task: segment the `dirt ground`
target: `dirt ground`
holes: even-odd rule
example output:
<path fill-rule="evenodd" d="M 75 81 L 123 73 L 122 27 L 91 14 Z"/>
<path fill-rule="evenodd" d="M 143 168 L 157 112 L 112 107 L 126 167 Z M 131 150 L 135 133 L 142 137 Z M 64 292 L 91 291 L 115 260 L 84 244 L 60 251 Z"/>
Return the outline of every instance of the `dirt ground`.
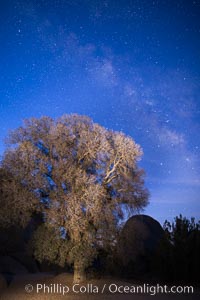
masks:
<path fill-rule="evenodd" d="M 0 291 L 0 300 L 48 300 L 46 299 L 55 300 L 83 300 L 90 299 L 88 300 L 99 299 L 105 300 L 114 299 L 112 300 L 130 299 L 141 300 L 153 298 L 164 300 L 166 299 L 195 300 L 200 299 L 200 290 L 194 287 L 194 293 L 180 293 L 173 294 L 170 290 L 170 293 L 155 293 L 155 288 L 150 284 L 146 283 L 146 289 L 150 293 L 134 293 L 134 289 L 137 290 L 138 283 L 121 281 L 121 280 L 113 278 L 104 278 L 96 280 L 91 280 L 79 285 L 73 286 L 73 278 L 71 274 L 66 273 L 55 276 L 51 274 L 43 273 L 35 274 L 21 275 L 13 278 L 8 287 Z M 140 283 L 140 288 L 144 286 L 144 283 Z M 169 292 L 171 287 L 167 286 Z"/>

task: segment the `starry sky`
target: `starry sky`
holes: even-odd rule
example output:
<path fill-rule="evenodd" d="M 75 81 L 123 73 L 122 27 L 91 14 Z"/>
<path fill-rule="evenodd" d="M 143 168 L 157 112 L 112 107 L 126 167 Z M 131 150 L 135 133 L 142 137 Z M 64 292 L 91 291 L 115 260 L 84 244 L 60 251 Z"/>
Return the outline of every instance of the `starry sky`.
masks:
<path fill-rule="evenodd" d="M 200 158 L 199 154 L 200 138 L 200 0 L 153 0 L 18 0 L 0 0 L 0 129 L 0 156 L 5 148 L 4 140 L 10 130 L 20 126 L 24 118 L 45 116 L 58 117 L 64 114 L 73 113 L 88 115 L 95 121 L 109 129 L 121 131 L 130 136 L 143 148 L 144 154 L 140 164 L 146 171 L 146 184 L 151 194 L 150 203 L 145 212 L 163 223 L 165 219 L 171 220 L 181 213 L 186 217 L 200 219 Z"/>

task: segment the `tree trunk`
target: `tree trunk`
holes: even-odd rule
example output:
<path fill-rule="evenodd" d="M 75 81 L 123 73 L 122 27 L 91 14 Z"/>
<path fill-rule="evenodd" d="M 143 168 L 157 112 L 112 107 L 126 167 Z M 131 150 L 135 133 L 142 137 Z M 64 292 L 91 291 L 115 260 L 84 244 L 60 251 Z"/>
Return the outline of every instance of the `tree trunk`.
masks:
<path fill-rule="evenodd" d="M 86 274 L 84 266 L 78 261 L 75 261 L 74 264 L 74 283 L 78 283 L 82 282 L 86 280 Z"/>

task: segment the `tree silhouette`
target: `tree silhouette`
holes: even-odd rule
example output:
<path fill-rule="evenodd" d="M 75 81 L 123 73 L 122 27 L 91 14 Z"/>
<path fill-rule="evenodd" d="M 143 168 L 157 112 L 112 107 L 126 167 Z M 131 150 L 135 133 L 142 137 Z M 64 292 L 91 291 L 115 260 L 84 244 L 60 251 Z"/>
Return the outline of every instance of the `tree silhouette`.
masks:
<path fill-rule="evenodd" d="M 200 221 L 196 223 L 194 218 L 188 219 L 181 215 L 176 217 L 172 223 L 165 221 L 163 228 L 164 228 L 167 238 L 170 242 L 172 247 L 172 258 L 173 274 L 174 280 L 189 282 L 190 281 L 199 281 L 199 276 L 200 260 L 199 256 L 200 246 Z"/>

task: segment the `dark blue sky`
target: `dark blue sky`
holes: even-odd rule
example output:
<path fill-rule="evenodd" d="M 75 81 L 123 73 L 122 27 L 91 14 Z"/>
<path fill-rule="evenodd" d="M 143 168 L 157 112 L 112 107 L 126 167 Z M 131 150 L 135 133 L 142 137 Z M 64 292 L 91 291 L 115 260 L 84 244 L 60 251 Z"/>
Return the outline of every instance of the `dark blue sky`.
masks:
<path fill-rule="evenodd" d="M 151 192 L 150 204 L 144 212 L 163 222 L 166 218 L 170 220 L 181 212 L 184 216 L 200 218 L 200 158 L 199 154 L 200 138 L 200 1 L 140 0 L 110 0 L 106 1 L 84 0 L 54 0 L 22 1 L 0 0 L 0 63 L 1 67 L 0 82 L 0 155 L 4 150 L 4 140 L 9 130 L 20 126 L 25 118 L 47 115 L 54 117 L 67 113 L 75 113 L 88 115 L 95 121 L 110 129 L 120 130 L 129 135 L 143 147 L 144 155 L 140 164 L 146 171 L 146 185 Z"/>

